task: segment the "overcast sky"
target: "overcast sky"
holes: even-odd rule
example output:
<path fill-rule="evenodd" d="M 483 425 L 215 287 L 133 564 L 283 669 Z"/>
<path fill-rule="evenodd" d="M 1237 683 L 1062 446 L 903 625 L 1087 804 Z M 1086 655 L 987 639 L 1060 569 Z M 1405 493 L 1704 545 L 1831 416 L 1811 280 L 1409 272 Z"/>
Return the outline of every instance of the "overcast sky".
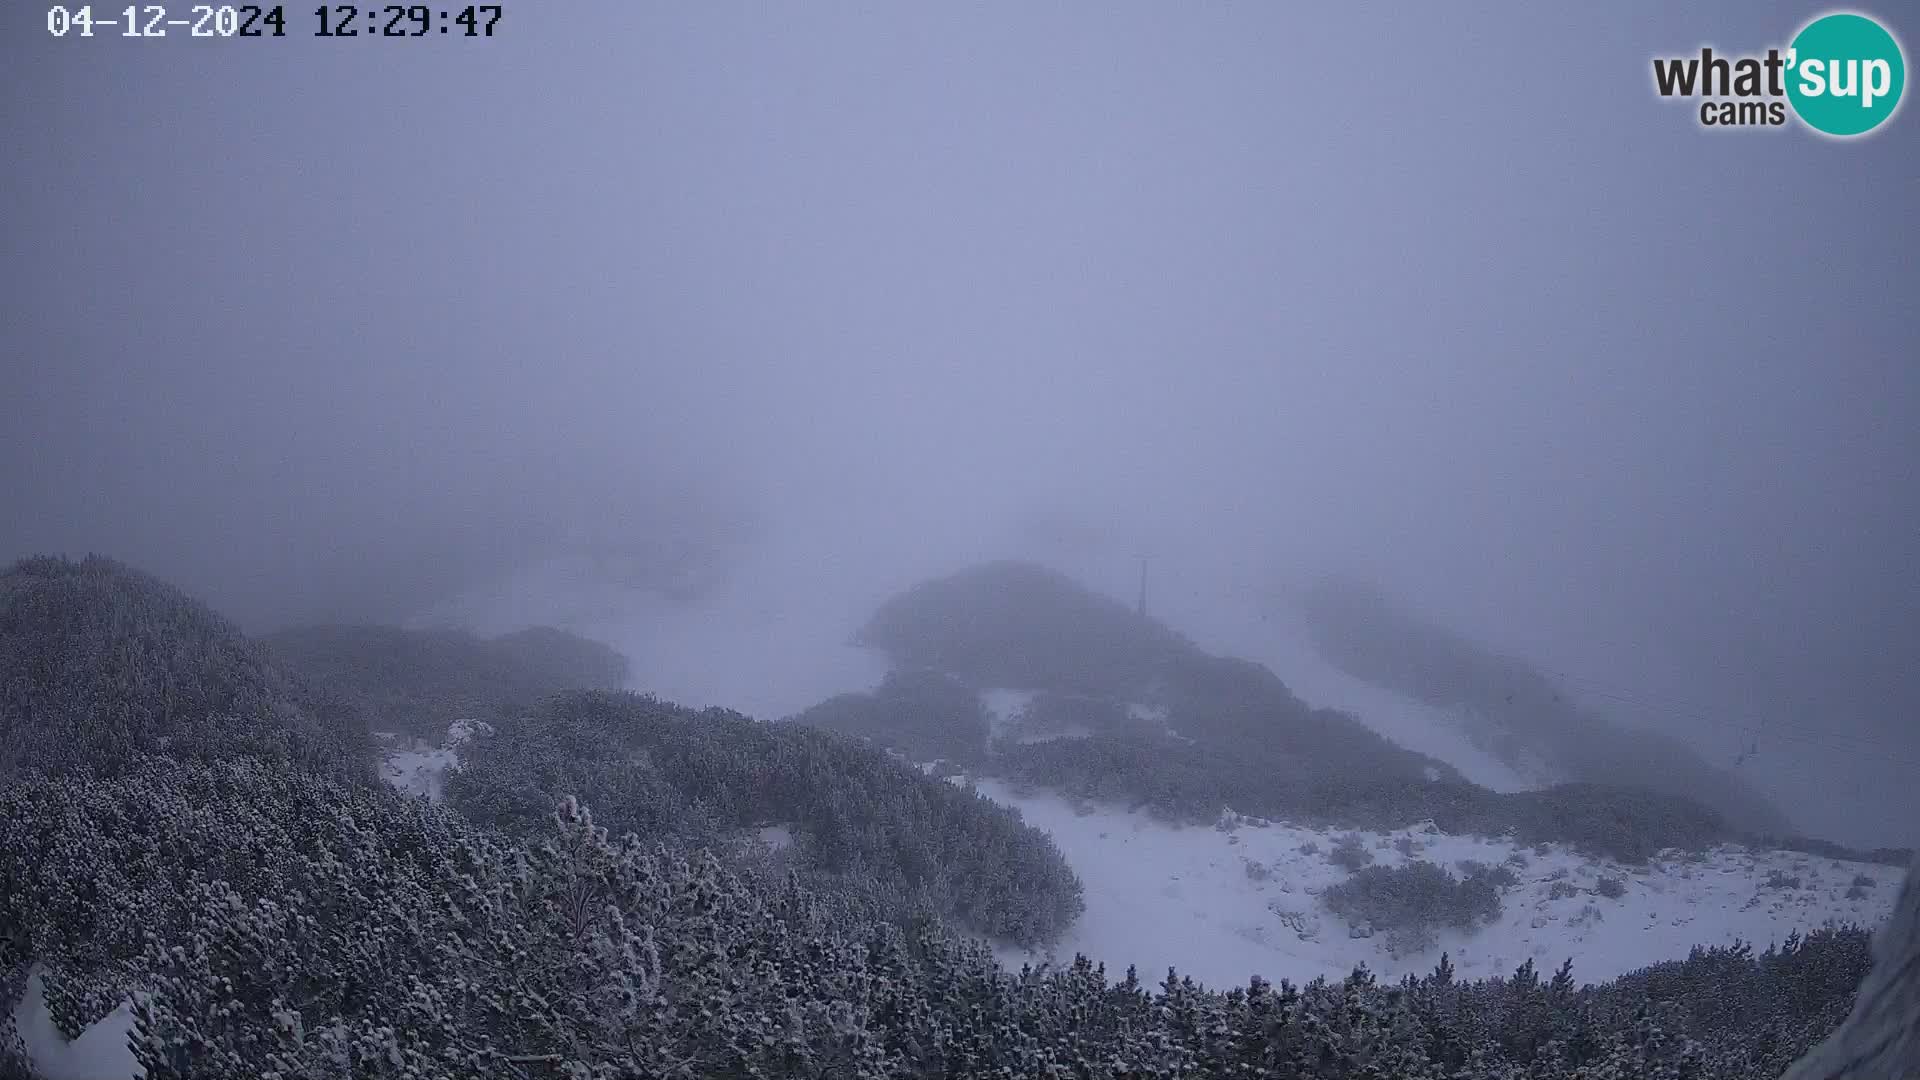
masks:
<path fill-rule="evenodd" d="M 1816 9 L 1789 5 L 1481 5 L 634 3 L 507 4 L 496 40 L 316 40 L 299 4 L 287 40 L 51 40 L 40 4 L 0 12 L 0 356 L 0 555 L 101 549 L 177 580 L 253 628 L 313 617 L 388 616 L 566 537 L 716 515 L 845 535 L 843 559 L 920 570 L 1017 536 L 1074 534 L 1091 561 L 1152 550 L 1163 587 L 1194 599 L 1333 569 L 1370 575 L 1431 615 L 1508 650 L 1662 705 L 1645 721 L 1676 725 L 1684 702 L 1703 745 L 1733 751 L 1732 717 L 1820 735 L 1779 745 L 1771 780 L 1853 835 L 1915 841 L 1911 769 L 1920 766 L 1920 304 L 1920 119 L 1910 107 L 1868 140 L 1827 142 L 1801 129 L 1703 132 L 1688 106 L 1654 98 L 1651 57 L 1782 45 Z"/>

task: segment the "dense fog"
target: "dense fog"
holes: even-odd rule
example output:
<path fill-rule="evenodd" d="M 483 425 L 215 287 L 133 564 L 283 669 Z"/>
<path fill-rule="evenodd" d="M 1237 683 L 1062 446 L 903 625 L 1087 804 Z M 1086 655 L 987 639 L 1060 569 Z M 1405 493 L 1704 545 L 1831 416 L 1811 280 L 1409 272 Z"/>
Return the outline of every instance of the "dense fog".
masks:
<path fill-rule="evenodd" d="M 505 623 L 559 618 L 546 593 L 617 580 L 637 598 L 563 615 L 631 653 L 640 686 L 777 716 L 876 678 L 845 641 L 888 593 L 986 557 L 1032 557 L 1134 604 L 1144 564 L 1148 610 L 1213 649 L 1287 668 L 1302 646 L 1287 600 L 1328 573 L 1366 581 L 1422 617 L 1531 664 L 1618 721 L 1666 730 L 1765 789 L 1809 832 L 1860 844 L 1919 843 L 1920 657 L 1920 309 L 1913 304 L 1920 159 L 1911 122 L 1844 145 L 1792 132 L 1706 133 L 1648 85 L 1647 58 L 1711 43 L 1760 50 L 1789 36 L 1804 11 L 1750 4 L 1445 11 L 1406 7 L 1103 7 L 648 4 L 510 5 L 493 41 L 50 39 L 35 7 L 6 12 L 0 43 L 4 411 L 0 455 L 0 557 L 102 551 L 168 577 L 254 631 L 318 621 L 427 621 L 480 610 Z"/>

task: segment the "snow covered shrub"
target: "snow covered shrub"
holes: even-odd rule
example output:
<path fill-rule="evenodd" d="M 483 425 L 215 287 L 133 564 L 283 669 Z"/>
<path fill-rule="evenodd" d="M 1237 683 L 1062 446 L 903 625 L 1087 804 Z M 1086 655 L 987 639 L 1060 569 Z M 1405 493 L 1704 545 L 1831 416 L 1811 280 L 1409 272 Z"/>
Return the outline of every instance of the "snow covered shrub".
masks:
<path fill-rule="evenodd" d="M 1393 867 L 1367 867 L 1321 893 L 1321 901 L 1331 913 L 1356 926 L 1370 925 L 1375 931 L 1402 931 L 1411 936 L 1406 943 L 1431 942 L 1431 932 L 1441 927 L 1472 929 L 1499 916 L 1502 907 L 1499 889 L 1486 874 L 1459 880 L 1433 862 L 1417 861 Z"/>
<path fill-rule="evenodd" d="M 1103 735 L 1022 745 L 1017 753 L 988 759 L 991 773 L 1080 798 L 1146 808 L 1161 820 L 1211 825 L 1223 807 L 1275 820 L 1389 831 L 1427 820 L 1453 835 L 1509 836 L 1521 844 L 1564 843 L 1587 854 L 1638 862 L 1663 849 L 1712 846 L 1732 835 L 1716 815 L 1681 798 L 1593 785 L 1566 785 L 1504 794 L 1445 777 L 1435 782 L 1401 768 L 1407 761 L 1371 757 L 1371 750 L 1339 749 L 1346 720 L 1320 716 L 1321 711 L 1256 702 L 1220 706 L 1207 724 L 1174 710 L 1172 724 L 1184 739 Z M 1293 743 L 1274 736 L 1284 730 Z"/>
<path fill-rule="evenodd" d="M 1869 960 L 1862 930 L 1821 931 L 1766 953 L 1711 949 L 1595 987 L 1575 988 L 1567 971 L 1545 981 L 1526 963 L 1510 979 L 1463 983 L 1443 961 L 1431 976 L 1382 987 L 1362 969 L 1345 980 L 1208 989 L 1175 975 L 1144 985 L 1131 970 L 1118 982 L 1087 960 L 1006 974 L 984 947 L 924 923 L 904 929 L 877 918 L 877 906 L 787 880 L 763 884 L 731 874 L 714 859 L 612 838 L 570 800 L 524 843 L 510 842 L 429 803 L 298 776 L 254 763 L 214 766 L 147 764 L 116 780 L 37 779 L 0 791 L 0 942 L 20 941 L 49 967 L 76 971 L 103 954 L 91 939 L 130 921 L 154 928 L 107 942 L 136 948 L 125 984 L 153 991 L 136 1011 L 135 1053 L 150 1080 L 612 1080 L 629 1077 L 799 1077 L 854 1080 L 1060 1076 L 1151 1078 L 1258 1075 L 1437 1078 L 1686 1076 L 1706 1080 L 1772 1076 L 1838 1023 Z M 1430 886 L 1404 889 L 1399 910 L 1431 909 L 1445 871 L 1422 863 Z M 39 858 L 52 857 L 58 874 L 38 874 Z M 1368 867 L 1356 879 L 1397 873 Z"/>
<path fill-rule="evenodd" d="M 47 1001 L 68 1035 L 105 1013 L 135 988 L 150 991 L 135 1008 L 135 1054 L 150 1080 L 478 1078 L 709 1075 L 889 1076 L 869 1025 L 882 1014 L 903 1038 L 917 1030 L 896 998 L 922 986 L 910 967 L 933 957 L 972 971 L 993 970 L 991 955 L 923 927 L 913 962 L 902 931 L 875 920 L 877 906 L 789 886 L 761 887 L 726 872 L 710 854 L 677 855 L 608 837 L 577 804 L 565 803 L 540 840 L 524 847 L 475 828 L 444 808 L 373 789 L 351 788 L 246 762 L 211 767 L 147 761 L 117 780 L 31 778 L 0 793 L 0 937 L 48 969 Z"/>
<path fill-rule="evenodd" d="M 14 1003 L 19 1001 L 26 989 L 28 969 L 25 957 L 9 936 L 0 936 L 0 1080 L 41 1080 L 32 1068 L 14 1020 Z"/>
<path fill-rule="evenodd" d="M 1771 870 L 1763 884 L 1764 888 L 1798 890 L 1802 884 L 1802 879 L 1797 875 L 1789 875 L 1779 870 Z"/>
<path fill-rule="evenodd" d="M 1849 887 L 1845 892 L 1845 898 L 1849 900 L 1861 900 L 1866 898 L 1869 894 L 1867 889 L 1857 885 Z"/>
<path fill-rule="evenodd" d="M 71 1038 L 147 980 L 152 941 L 179 943 L 189 938 L 200 912 L 200 891 L 213 881 L 242 896 L 261 896 L 296 887 L 311 860 L 348 857 L 350 846 L 377 842 L 426 853 L 440 849 L 456 829 L 451 818 L 423 810 L 381 789 L 345 786 L 246 758 L 212 766 L 148 759 L 135 762 L 114 779 L 30 776 L 0 791 L 0 935 L 14 939 L 18 955 L 45 965 L 48 1004 L 58 1027 Z"/>
<path fill-rule="evenodd" d="M 348 706 L 283 670 L 266 652 L 205 606 L 158 580 L 110 559 L 91 556 L 79 562 L 46 557 L 23 560 L 0 573 L 0 729 L 0 777 L 19 769 L 62 771 L 83 768 L 104 776 L 130 767 L 143 755 L 162 751 L 172 757 L 217 760 L 239 755 L 258 757 L 357 782 L 374 782 L 364 718 Z"/>
<path fill-rule="evenodd" d="M 1619 899 L 1625 895 L 1625 885 L 1623 879 L 1613 876 L 1600 876 L 1593 891 L 1603 897 L 1611 899 Z"/>
<path fill-rule="evenodd" d="M 1851 886 L 1856 888 L 1867 889 L 1873 888 L 1877 886 L 1877 881 L 1871 876 L 1864 874 L 1858 874 L 1851 880 Z"/>
<path fill-rule="evenodd" d="M 1749 838 L 1753 847 L 1802 853 L 1840 861 L 1873 863 L 1892 867 L 1896 873 L 1903 872 L 1916 860 L 1915 849 L 1885 847 L 1869 849 L 1856 849 L 1835 842 L 1793 834 L 1764 833 L 1756 837 Z"/>
<path fill-rule="evenodd" d="M 1376 859 L 1357 833 L 1347 833 L 1338 838 L 1328 856 L 1328 861 L 1351 872 L 1356 871 L 1373 863 Z"/>
<path fill-rule="evenodd" d="M 1127 706 L 1117 701 L 1103 697 L 1043 691 L 1032 696 L 1010 735 L 1016 747 L 1021 740 L 1038 741 L 1051 737 L 1083 737 L 1097 733 L 1144 737 L 1157 737 L 1163 734 L 1161 726 L 1151 721 L 1136 718 Z"/>
<path fill-rule="evenodd" d="M 1066 796 L 1148 810 L 1155 818 L 1176 825 L 1216 823 L 1223 808 L 1270 803 L 1259 793 L 1269 780 L 1255 777 L 1255 784 L 1243 784 L 1247 766 L 1223 751 L 1162 736 L 1099 735 L 1083 738 L 1050 740 L 1018 746 L 1018 752 L 993 758 L 985 768 L 1012 783 L 1048 788 Z"/>
<path fill-rule="evenodd" d="M 200 922 L 183 946 L 154 949 L 149 959 L 156 994 L 136 1011 L 136 1047 L 150 1080 L 237 1080 L 258 1075 L 336 1080 L 466 1077 L 506 1080 L 530 1076 L 879 1075 L 886 1053 L 866 1026 L 893 991 L 872 964 L 899 957 L 900 939 L 883 933 L 860 940 L 834 931 L 834 912 L 801 892 L 771 896 L 752 891 L 708 855 L 685 857 L 647 851 L 633 836 L 615 843 L 576 802 L 565 803 L 547 840 L 523 849 L 468 833 L 428 861 L 446 863 L 440 874 L 406 874 L 419 853 L 382 852 L 379 840 L 366 841 L 349 858 L 316 859 L 299 889 L 250 901 L 215 881 L 199 891 Z"/>
<path fill-rule="evenodd" d="M 813 885 L 854 883 L 874 897 L 891 896 L 910 907 L 926 907 L 992 936 L 1031 945 L 1055 939 L 1083 910 L 1081 885 L 1050 837 L 979 793 L 938 780 L 855 739 L 797 724 L 764 724 L 722 709 L 690 710 L 639 695 L 593 692 L 558 695 L 527 717 L 473 742 L 445 787 L 450 804 L 483 822 L 524 836 L 544 831 L 551 806 L 571 795 L 592 806 L 609 829 L 678 844 L 713 844 L 720 836 L 770 820 L 794 823 L 802 834 L 793 853 Z"/>
<path fill-rule="evenodd" d="M 1579 894 L 1579 889 L 1570 882 L 1563 880 L 1556 880 L 1549 885 L 1548 896 L 1549 900 L 1557 900 L 1570 898 Z"/>
<path fill-rule="evenodd" d="M 1400 836 L 1394 840 L 1393 845 L 1396 851 L 1404 857 L 1411 859 L 1417 849 L 1415 843 L 1410 836 Z"/>
<path fill-rule="evenodd" d="M 875 691 L 843 694 L 813 706 L 790 719 L 794 722 L 871 740 L 920 761 L 940 759 L 974 765 L 986 755 L 990 728 L 986 711 L 975 689 L 937 670 L 890 671 Z"/>
<path fill-rule="evenodd" d="M 1005 561 L 980 565 L 915 586 L 885 601 L 857 633 L 854 643 L 882 650 L 896 670 L 931 668 L 956 674 L 975 686 L 1043 689 L 1103 696 L 1119 701 L 1140 700 L 1169 657 L 1193 651 L 1193 644 L 1159 622 L 1141 617 L 1130 607 L 1088 589 L 1061 573 L 1030 563 Z"/>
<path fill-rule="evenodd" d="M 1572 782 L 1538 790 L 1504 793 L 1477 791 L 1462 794 L 1455 804 L 1439 807 L 1433 817 L 1446 832 L 1511 836 L 1522 844 L 1564 842 L 1585 854 L 1639 863 L 1668 847 L 1694 851 L 1735 837 L 1720 815 L 1683 797 L 1630 788 Z"/>
<path fill-rule="evenodd" d="M 1513 869 L 1506 865 L 1494 865 L 1472 859 L 1463 859 L 1456 862 L 1455 867 L 1465 880 L 1484 880 L 1502 893 L 1516 886 L 1519 880 Z"/>

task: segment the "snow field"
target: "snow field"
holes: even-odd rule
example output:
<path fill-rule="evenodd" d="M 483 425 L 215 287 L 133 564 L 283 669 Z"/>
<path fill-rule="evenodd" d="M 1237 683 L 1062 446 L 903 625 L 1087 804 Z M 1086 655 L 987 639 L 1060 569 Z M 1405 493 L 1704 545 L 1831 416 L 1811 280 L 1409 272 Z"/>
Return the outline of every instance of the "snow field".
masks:
<path fill-rule="evenodd" d="M 1408 862 L 1395 843 L 1405 840 L 1414 858 L 1434 862 L 1460 877 L 1459 860 L 1509 866 L 1520 880 L 1504 897 L 1501 917 L 1474 933 L 1442 929 L 1435 948 L 1395 957 L 1381 934 L 1361 938 L 1319 905 L 1319 892 L 1349 876 L 1326 857 L 1345 831 L 1276 823 L 1182 828 L 1114 807 L 1088 811 L 1052 795 L 1019 796 L 999 781 L 981 780 L 976 787 L 1051 835 L 1085 884 L 1087 911 L 1049 955 L 1063 963 L 1082 951 L 1117 977 L 1132 963 L 1144 979 L 1163 977 L 1169 965 L 1213 987 L 1244 984 L 1249 975 L 1303 982 L 1316 977 L 1342 978 L 1361 962 L 1382 977 L 1428 972 L 1445 950 L 1462 978 L 1506 975 L 1527 959 L 1550 970 L 1571 956 L 1574 976 L 1583 983 L 1602 981 L 1656 962 L 1684 958 L 1692 947 L 1749 940 L 1757 949 L 1834 921 L 1876 926 L 1889 915 L 1903 873 L 1899 868 L 1728 846 L 1693 857 L 1674 853 L 1639 867 L 1584 857 L 1555 844 L 1540 854 L 1507 840 L 1444 835 L 1427 827 L 1358 834 L 1382 867 Z M 997 953 L 1010 965 L 1046 960 L 1049 954 L 1002 948 Z M 1596 892 L 1603 876 L 1620 881 L 1623 894 L 1613 899 Z M 1876 879 L 1857 899 L 1846 896 L 1857 874 Z M 1775 873 L 1802 879 L 1798 888 L 1768 886 Z"/>

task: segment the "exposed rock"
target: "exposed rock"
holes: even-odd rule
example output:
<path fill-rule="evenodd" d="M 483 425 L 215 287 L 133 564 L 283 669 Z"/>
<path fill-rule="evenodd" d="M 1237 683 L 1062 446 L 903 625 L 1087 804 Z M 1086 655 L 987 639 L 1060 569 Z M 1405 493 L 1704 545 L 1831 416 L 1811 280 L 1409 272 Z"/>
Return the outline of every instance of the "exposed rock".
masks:
<path fill-rule="evenodd" d="M 1789 1069 L 1782 1080 L 1903 1080 L 1920 1075 L 1920 875 L 1920 861 L 1910 870 L 1892 917 L 1875 937 L 1873 966 L 1862 983 L 1853 1012 L 1835 1033 Z"/>

